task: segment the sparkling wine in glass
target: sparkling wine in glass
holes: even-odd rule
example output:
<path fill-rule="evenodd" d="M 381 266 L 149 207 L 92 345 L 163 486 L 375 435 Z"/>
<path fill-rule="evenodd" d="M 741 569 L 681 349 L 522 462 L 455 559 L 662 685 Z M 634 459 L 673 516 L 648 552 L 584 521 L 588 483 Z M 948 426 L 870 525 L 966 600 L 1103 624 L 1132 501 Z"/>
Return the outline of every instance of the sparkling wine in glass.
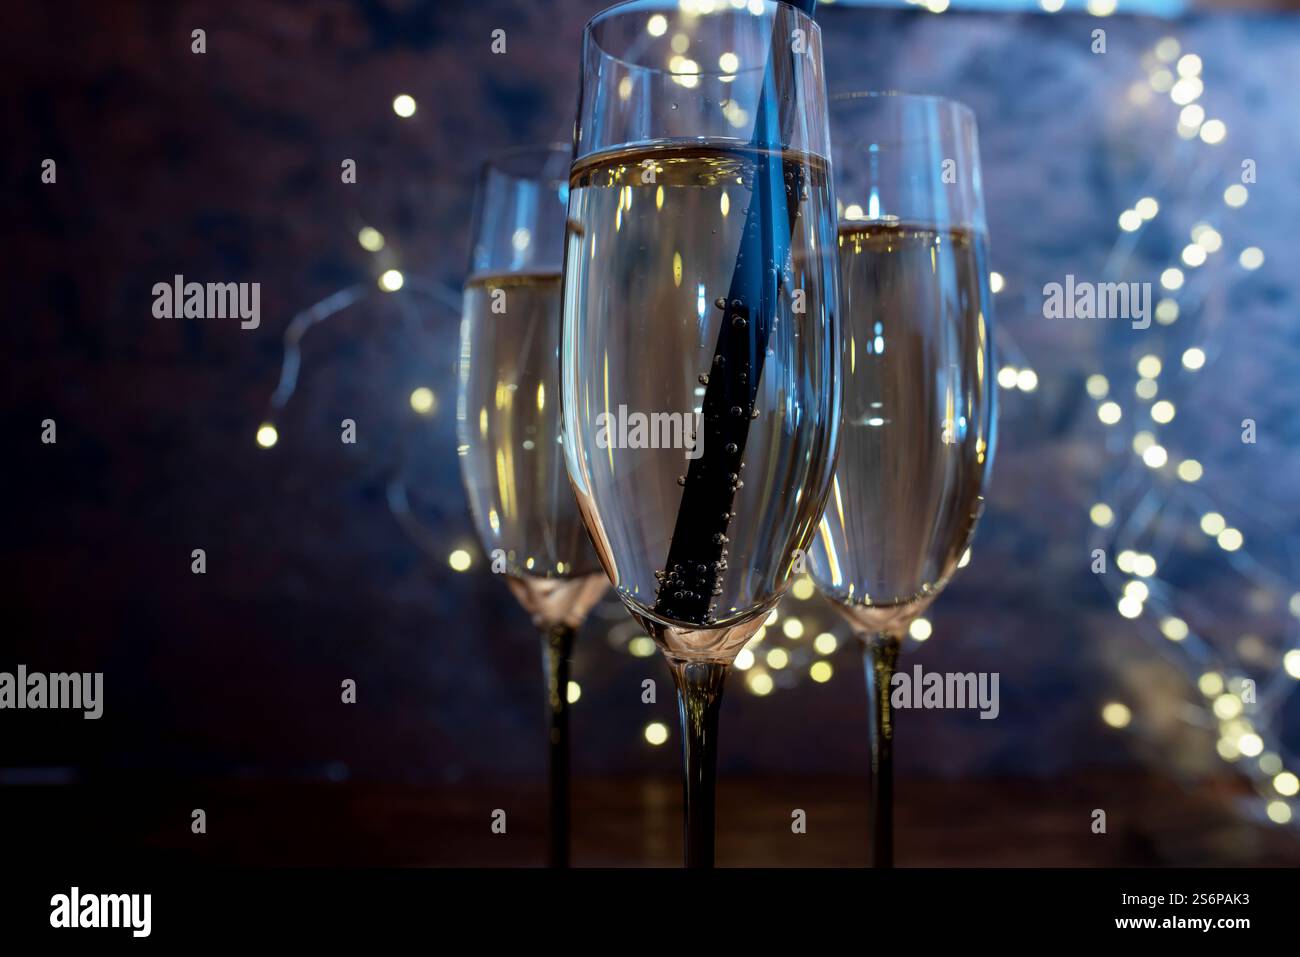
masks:
<path fill-rule="evenodd" d="M 608 586 L 591 550 L 568 480 L 561 441 L 559 363 L 562 252 L 571 150 L 565 146 L 511 151 L 486 164 L 481 177 L 474 223 L 470 273 L 464 288 L 458 376 L 457 417 L 461 470 L 478 534 L 494 572 L 501 574 L 542 635 L 549 729 L 550 824 L 549 863 L 567 867 L 569 851 L 569 754 L 567 702 L 568 663 L 576 630 Z"/>
<path fill-rule="evenodd" d="M 812 578 L 864 642 L 872 756 L 873 861 L 877 867 L 893 866 L 891 680 L 904 633 L 945 587 L 967 548 L 983 504 L 983 488 L 993 452 L 994 415 L 986 232 L 974 114 L 965 106 L 944 99 L 896 94 L 849 94 L 833 97 L 830 109 L 839 213 L 838 247 L 845 335 L 843 434 L 836 476 L 811 556 Z"/>
<path fill-rule="evenodd" d="M 611 8 L 587 24 L 568 211 L 562 356 L 565 452 L 580 511 L 606 573 L 628 610 L 664 652 L 678 692 L 684 746 L 687 865 L 713 865 L 717 717 L 728 667 L 783 593 L 820 517 L 833 470 L 840 411 L 836 237 L 818 26 L 785 2 L 683 6 L 669 0 L 640 0 Z"/>

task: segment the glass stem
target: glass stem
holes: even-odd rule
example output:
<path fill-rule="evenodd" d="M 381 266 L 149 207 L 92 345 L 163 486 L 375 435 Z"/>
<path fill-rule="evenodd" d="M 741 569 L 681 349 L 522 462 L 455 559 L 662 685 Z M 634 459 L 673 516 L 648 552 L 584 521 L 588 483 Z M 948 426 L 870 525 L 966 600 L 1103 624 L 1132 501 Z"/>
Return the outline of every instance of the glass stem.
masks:
<path fill-rule="evenodd" d="M 576 632 L 574 628 L 560 624 L 544 630 L 542 647 L 549 725 L 549 829 L 547 863 L 552 869 L 569 867 L 570 825 L 570 774 L 567 689 L 569 681 L 569 661 Z"/>
<path fill-rule="evenodd" d="M 898 637 L 881 633 L 862 635 L 868 706 L 868 722 L 871 756 L 871 796 L 872 866 L 878 868 L 893 868 L 893 740 L 894 726 L 890 691 L 901 643 Z"/>
<path fill-rule="evenodd" d="M 718 719 L 725 680 L 730 666 L 726 663 L 667 659 L 677 689 L 684 750 L 685 862 L 687 868 L 712 868 L 714 864 L 716 770 Z"/>

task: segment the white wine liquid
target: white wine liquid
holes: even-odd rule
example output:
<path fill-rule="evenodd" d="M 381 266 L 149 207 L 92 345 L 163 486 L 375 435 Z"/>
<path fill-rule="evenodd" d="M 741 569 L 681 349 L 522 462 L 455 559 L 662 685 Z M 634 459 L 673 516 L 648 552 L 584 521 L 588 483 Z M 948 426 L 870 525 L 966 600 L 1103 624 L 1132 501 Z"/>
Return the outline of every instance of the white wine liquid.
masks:
<path fill-rule="evenodd" d="M 812 553 L 812 575 L 823 593 L 838 603 L 857 629 L 899 631 L 923 610 L 945 584 L 966 549 L 982 507 L 982 486 L 991 454 L 993 401 L 987 320 L 989 299 L 983 237 L 970 231 L 897 224 L 846 224 L 839 227 L 839 255 L 845 323 L 844 422 L 837 473 Z"/>
<path fill-rule="evenodd" d="M 595 156 L 576 165 L 571 178 L 565 288 L 564 396 L 570 475 L 600 559 L 624 603 L 656 635 L 656 623 L 721 629 L 765 612 L 786 588 L 796 549 L 808 547 L 829 483 L 839 412 L 835 260 L 826 254 L 836 235 L 826 161 L 802 154 L 760 153 L 741 145 L 668 145 Z M 666 426 L 654 430 L 651 448 L 634 433 L 600 436 L 600 423 L 636 415 L 663 423 L 698 422 L 702 449 L 683 448 Z"/>
<path fill-rule="evenodd" d="M 557 616 L 580 620 L 604 588 L 568 482 L 560 436 L 559 355 L 561 280 L 556 272 L 471 277 L 464 289 L 457 416 L 460 463 L 476 527 L 490 563 L 500 560 L 517 596 L 528 611 L 548 623 Z"/>

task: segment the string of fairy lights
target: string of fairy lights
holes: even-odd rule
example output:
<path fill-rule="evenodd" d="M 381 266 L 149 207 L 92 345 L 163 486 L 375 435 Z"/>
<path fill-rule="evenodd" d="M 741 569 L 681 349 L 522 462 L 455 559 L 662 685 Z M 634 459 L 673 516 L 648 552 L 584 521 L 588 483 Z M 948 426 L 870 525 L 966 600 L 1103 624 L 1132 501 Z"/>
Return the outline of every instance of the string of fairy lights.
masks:
<path fill-rule="evenodd" d="M 1300 679 L 1300 648 L 1272 649 L 1256 636 L 1245 635 L 1233 645 L 1199 632 L 1177 613 L 1189 598 L 1181 588 L 1159 575 L 1160 566 L 1180 544 L 1173 528 L 1186 514 L 1195 518 L 1198 531 L 1228 558 L 1230 567 L 1265 604 L 1277 597 L 1286 600 L 1290 613 L 1300 618 L 1300 592 L 1249 554 L 1243 533 L 1232 525 L 1199 486 L 1206 470 L 1197 459 L 1174 452 L 1161 441 L 1161 429 L 1177 417 L 1176 403 L 1160 394 L 1171 378 L 1194 379 L 1221 349 L 1211 335 L 1171 355 L 1163 347 L 1174 340 L 1164 337 L 1136 360 L 1132 399 L 1124 400 L 1115 385 L 1099 372 L 1089 376 L 1084 384 L 1100 421 L 1109 431 L 1131 422 L 1127 464 L 1105 485 L 1103 498 L 1091 506 L 1092 546 L 1104 548 L 1124 578 L 1100 575 L 1122 617 L 1143 623 L 1142 635 L 1179 650 L 1172 658 L 1186 670 L 1195 688 L 1189 721 L 1216 731 L 1218 756 L 1235 767 L 1255 785 L 1264 817 L 1279 825 L 1296 824 L 1295 799 L 1300 790 L 1299 760 L 1285 753 L 1276 725 L 1282 702 Z M 1200 55 L 1183 51 L 1177 38 L 1162 37 L 1142 60 L 1147 76 L 1129 88 L 1129 101 L 1141 108 L 1163 94 L 1178 108 L 1176 132 L 1180 139 L 1218 148 L 1229 135 L 1225 122 L 1207 115 Z M 1250 191 L 1244 182 L 1225 184 L 1219 211 L 1191 227 L 1187 243 L 1160 274 L 1161 297 L 1153 310 L 1156 323 L 1166 327 L 1206 304 L 1188 296 L 1189 277 L 1227 254 L 1225 237 L 1211 220 L 1222 222 L 1247 203 Z M 1117 217 L 1121 238 L 1106 271 L 1111 280 L 1139 236 L 1161 213 L 1158 198 L 1145 194 Z M 1101 719 L 1112 728 L 1126 728 L 1135 720 L 1132 708 L 1121 700 L 1111 700 L 1101 705 Z M 1247 274 L 1264 264 L 1264 252 L 1249 244 L 1236 252 L 1237 267 Z M 1256 689 L 1247 659 L 1278 676 Z M 1135 505 L 1128 511 L 1120 504 L 1132 499 Z"/>
<path fill-rule="evenodd" d="M 1160 396 L 1161 376 L 1195 376 L 1216 354 L 1215 344 L 1207 338 L 1171 358 L 1156 348 L 1137 359 L 1133 399 L 1125 403 L 1104 374 L 1089 375 L 1085 385 L 1101 423 L 1109 430 L 1134 422 L 1127 462 L 1090 510 L 1093 544 L 1108 547 L 1125 579 L 1101 575 L 1122 617 L 1149 625 L 1142 633 L 1181 651 L 1179 661 L 1194 677 L 1198 722 L 1218 731 L 1217 753 L 1251 779 L 1261 797 L 1264 816 L 1278 824 L 1296 823 L 1295 798 L 1300 791 L 1299 760 L 1283 754 L 1272 722 L 1280 709 L 1276 700 L 1291 689 L 1271 681 L 1253 704 L 1243 700 L 1247 670 L 1176 614 L 1182 595 L 1158 573 L 1170 545 L 1138 547 L 1168 505 L 1151 508 L 1148 495 L 1130 514 L 1121 514 L 1123 500 L 1160 477 L 1163 496 L 1200 515 L 1199 528 L 1255 586 L 1285 595 L 1288 583 L 1251 558 L 1243 536 L 1197 489 L 1205 469 L 1195 458 L 1173 454 L 1160 440 L 1160 429 L 1178 415 L 1173 400 Z M 831 658 L 848 636 L 829 606 L 816 602 L 813 581 L 802 575 L 734 662 L 747 693 L 762 698 L 807 680 L 825 684 L 836 674 Z M 302 339 L 309 330 L 375 295 L 398 294 L 429 300 L 459 314 L 459 293 L 438 283 L 407 275 L 384 257 L 386 237 L 370 224 L 358 231 L 356 240 L 379 264 L 374 286 L 364 282 L 339 291 L 297 314 L 286 329 L 281 377 L 255 441 L 268 450 L 279 441 L 276 421 L 294 394 L 300 369 Z M 1181 139 L 1216 148 L 1228 138 L 1226 123 L 1206 113 L 1201 57 L 1182 50 L 1176 37 L 1163 37 L 1141 60 L 1147 77 L 1129 87 L 1131 104 L 1145 108 L 1165 95 L 1178 109 L 1176 132 Z M 1187 244 L 1159 276 L 1163 292 L 1153 311 L 1156 324 L 1170 326 L 1195 305 L 1187 297 L 1188 274 L 1224 258 L 1226 242 L 1221 231 L 1208 219 L 1192 227 Z M 404 463 L 391 477 L 386 501 L 397 522 L 421 549 L 456 572 L 471 572 L 484 558 L 471 538 L 449 544 L 417 517 L 410 506 Z M 1161 208 L 1156 196 L 1141 195 L 1118 216 L 1119 238 L 1105 272 L 1113 276 Z M 1004 391 L 1035 393 L 1039 377 L 1013 339 L 1000 329 L 996 381 Z M 605 631 L 610 645 L 638 659 L 654 656 L 657 648 L 624 614 Z M 421 385 L 406 397 L 411 415 L 435 416 L 440 405 L 432 386 Z M 1114 699 L 1101 705 L 1101 719 L 1112 728 L 1127 728 L 1135 719 L 1130 706 Z M 1246 205 L 1250 194 L 1245 183 L 1225 184 L 1221 203 L 1228 213 Z M 1264 264 L 1264 253 L 1258 246 L 1245 246 L 1236 253 L 1238 268 L 1249 273 Z M 648 722 L 641 731 L 646 743 L 658 747 L 668 742 L 672 731 L 662 722 Z M 390 104 L 397 118 L 408 120 L 418 112 L 414 96 L 399 93 Z M 1282 672 L 1293 682 L 1300 679 L 1300 648 L 1290 648 L 1281 657 Z M 923 616 L 912 623 L 908 637 L 919 644 L 932 637 L 933 623 Z M 1116 11 L 1116 0 L 1088 0 L 1087 12 L 1102 18 Z M 907 0 L 940 14 L 949 0 Z M 997 295 L 1007 284 L 1001 273 L 990 273 L 990 290 Z M 1065 0 L 1038 0 L 1048 14 L 1063 10 Z M 1300 618 L 1300 591 L 1289 597 L 1290 613 Z M 571 681 L 567 698 L 578 701 L 582 687 Z M 970 562 L 969 549 L 959 565 Z"/>

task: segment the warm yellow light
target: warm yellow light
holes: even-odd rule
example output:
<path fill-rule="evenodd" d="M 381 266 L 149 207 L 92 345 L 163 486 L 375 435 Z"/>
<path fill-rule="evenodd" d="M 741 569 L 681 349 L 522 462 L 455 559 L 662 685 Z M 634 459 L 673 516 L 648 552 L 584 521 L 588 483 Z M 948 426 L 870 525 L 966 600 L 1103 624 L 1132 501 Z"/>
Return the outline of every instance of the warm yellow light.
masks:
<path fill-rule="evenodd" d="M 567 702 L 571 704 L 575 703 L 581 698 L 581 688 L 578 682 L 573 681 L 569 681 L 567 685 L 567 692 L 566 694 Z"/>
<path fill-rule="evenodd" d="M 748 648 L 744 648 L 738 654 L 733 663 L 735 668 L 742 671 L 750 669 L 755 664 L 755 654 Z"/>
<path fill-rule="evenodd" d="M 1108 401 L 1102 403 L 1098 408 L 1098 417 L 1104 424 L 1111 425 L 1118 423 L 1122 416 L 1121 408 L 1118 404 L 1112 401 Z"/>
<path fill-rule="evenodd" d="M 1009 366 L 1004 366 L 998 371 L 997 378 L 998 385 L 1003 388 L 1010 389 L 1016 387 L 1018 380 L 1018 371 L 1015 367 Z"/>
<path fill-rule="evenodd" d="M 720 55 L 718 61 L 719 67 L 723 72 L 728 74 L 735 73 L 739 66 L 739 57 L 733 52 L 728 51 Z"/>
<path fill-rule="evenodd" d="M 1227 132 L 1226 125 L 1222 120 L 1216 119 L 1209 119 L 1201 126 L 1199 135 L 1204 142 L 1212 145 L 1220 143 L 1225 139 Z"/>
<path fill-rule="evenodd" d="M 1098 17 L 1104 17 L 1109 16 L 1115 12 L 1117 5 L 1117 0 L 1088 0 L 1086 7 L 1089 13 Z"/>
<path fill-rule="evenodd" d="M 1103 706 L 1101 714 L 1103 721 L 1112 728 L 1121 729 L 1129 725 L 1132 716 L 1129 708 L 1121 702 L 1108 702 Z"/>
<path fill-rule="evenodd" d="M 1179 118 L 1179 125 L 1190 128 L 1198 129 L 1204 121 L 1205 115 L 1205 109 L 1199 104 L 1192 103 L 1186 106 L 1180 111 Z"/>
<path fill-rule="evenodd" d="M 1244 537 L 1240 531 L 1232 527 L 1228 527 L 1218 534 L 1217 539 L 1218 544 L 1223 550 L 1231 552 L 1239 550 L 1244 542 Z"/>
<path fill-rule="evenodd" d="M 1212 227 L 1207 225 L 1196 233 L 1194 237 L 1194 241 L 1209 253 L 1217 252 L 1221 247 L 1223 240 L 1221 234 Z"/>
<path fill-rule="evenodd" d="M 809 668 L 809 674 L 812 680 L 818 683 L 825 683 L 832 677 L 833 671 L 831 664 L 825 661 L 817 661 Z"/>
<path fill-rule="evenodd" d="M 1185 621 L 1180 618 L 1173 616 L 1169 616 L 1162 620 L 1160 626 L 1161 630 L 1165 637 L 1172 641 L 1177 642 L 1184 640 L 1189 633 L 1189 629 Z"/>
<path fill-rule="evenodd" d="M 643 733 L 646 741 L 653 746 L 661 746 L 668 740 L 669 734 L 668 729 L 663 723 L 657 722 L 653 722 L 646 725 Z"/>
<path fill-rule="evenodd" d="M 1088 394 L 1095 399 L 1102 399 L 1108 394 L 1109 384 L 1107 379 L 1104 375 L 1098 374 L 1092 374 L 1087 379 L 1085 384 Z"/>
<path fill-rule="evenodd" d="M 1237 183 L 1227 187 L 1224 192 L 1224 200 L 1227 205 L 1234 208 L 1242 206 L 1248 201 L 1248 191 L 1244 185 Z"/>
<path fill-rule="evenodd" d="M 1003 290 L 1005 283 L 1004 277 L 999 272 L 991 271 L 989 275 L 990 281 L 990 289 L 992 293 L 997 294 Z"/>
<path fill-rule="evenodd" d="M 1264 253 L 1259 247 L 1251 246 L 1242 250 L 1239 257 L 1239 261 L 1242 267 L 1248 270 L 1254 270 L 1260 267 L 1264 261 Z"/>
<path fill-rule="evenodd" d="M 1154 421 L 1160 424 L 1166 424 L 1174 419 L 1176 413 L 1176 409 L 1173 403 L 1167 400 L 1162 400 L 1155 403 L 1151 409 L 1151 414 Z"/>
<path fill-rule="evenodd" d="M 1132 209 L 1125 209 L 1119 216 L 1118 223 L 1121 229 L 1127 232 L 1132 232 L 1137 230 L 1142 224 L 1143 220 L 1140 214 Z"/>
<path fill-rule="evenodd" d="M 1290 823 L 1292 816 L 1292 812 L 1288 804 L 1279 800 L 1275 800 L 1268 803 L 1266 810 L 1267 815 L 1271 821 L 1280 825 Z"/>
<path fill-rule="evenodd" d="M 1220 513 L 1214 512 L 1208 512 L 1203 515 L 1200 521 L 1200 527 L 1205 534 L 1212 536 L 1218 536 L 1226 527 L 1226 521 Z"/>
<path fill-rule="evenodd" d="M 381 289 L 388 292 L 393 292 L 401 289 L 404 283 L 404 279 L 403 275 L 399 270 L 393 269 L 389 269 L 382 273 L 379 278 L 378 283 Z"/>
<path fill-rule="evenodd" d="M 1207 697 L 1213 697 L 1220 694 L 1223 690 L 1224 684 L 1222 677 L 1216 672 L 1206 672 L 1199 677 L 1198 682 L 1198 686 L 1201 692 Z"/>
<path fill-rule="evenodd" d="M 400 94 L 393 99 L 392 104 L 392 109 L 399 117 L 408 118 L 414 114 L 417 108 L 416 103 L 413 97 L 407 94 Z"/>
<path fill-rule="evenodd" d="M 1117 608 L 1120 614 L 1127 619 L 1134 619 L 1140 616 L 1143 610 L 1143 603 L 1135 598 L 1126 595 L 1119 600 L 1117 604 Z"/>
<path fill-rule="evenodd" d="M 789 661 L 789 655 L 783 648 L 772 648 L 767 653 L 765 657 L 766 664 L 771 668 L 778 670 L 785 668 Z"/>
<path fill-rule="evenodd" d="M 757 696 L 765 696 L 771 693 L 774 687 L 774 682 L 770 675 L 765 672 L 751 671 L 746 676 L 746 685 L 749 691 Z"/>
<path fill-rule="evenodd" d="M 1155 378 L 1162 372 L 1162 362 L 1155 354 L 1147 354 L 1141 358 L 1137 364 L 1136 368 L 1139 375 L 1145 378 Z"/>
<path fill-rule="evenodd" d="M 1242 703 L 1239 697 L 1230 693 L 1225 693 L 1217 696 L 1214 700 L 1212 708 L 1217 718 L 1226 721 L 1237 717 L 1243 712 Z"/>
<path fill-rule="evenodd" d="M 801 577 L 791 586 L 791 592 L 794 598 L 798 600 L 807 600 L 811 598 L 815 592 L 815 587 L 811 579 L 807 577 Z"/>
<path fill-rule="evenodd" d="M 469 569 L 472 563 L 471 555 L 465 549 L 456 549 L 449 554 L 448 561 L 450 567 L 457 572 L 463 572 Z"/>
<path fill-rule="evenodd" d="M 412 391 L 409 398 L 409 402 L 412 410 L 421 415 L 430 415 L 434 411 L 436 400 L 433 391 L 427 387 L 420 386 Z"/>
<path fill-rule="evenodd" d="M 1177 468 L 1177 475 L 1180 480 L 1187 482 L 1196 482 L 1203 476 L 1203 469 L 1201 465 L 1197 460 L 1191 459 L 1186 459 L 1179 464 Z"/>
<path fill-rule="evenodd" d="M 650 35 L 658 37 L 663 35 L 667 32 L 668 22 L 666 17 L 660 14 L 655 14 L 648 19 L 646 27 L 647 31 Z"/>
<path fill-rule="evenodd" d="M 1285 796 L 1295 796 L 1300 790 L 1300 779 L 1293 773 L 1285 771 L 1276 775 L 1273 780 L 1273 786 L 1276 791 Z"/>
<path fill-rule="evenodd" d="M 1248 757 L 1254 757 L 1260 754 L 1263 749 L 1263 740 L 1258 734 L 1248 733 L 1241 736 L 1237 742 L 1238 749 L 1240 753 Z"/>
<path fill-rule="evenodd" d="M 629 653 L 635 657 L 646 658 L 653 656 L 656 650 L 654 640 L 647 636 L 637 636 L 630 641 L 628 645 Z"/>
<path fill-rule="evenodd" d="M 1178 56 L 1181 48 L 1177 39 L 1170 36 L 1166 36 L 1157 42 L 1154 48 L 1154 52 L 1159 60 L 1166 63 L 1173 62 Z"/>
<path fill-rule="evenodd" d="M 823 632 L 814 639 L 814 648 L 816 652 L 822 655 L 828 655 L 834 652 L 838 644 L 837 638 L 831 632 Z"/>
<path fill-rule="evenodd" d="M 1196 243 L 1192 243 L 1185 246 L 1181 254 L 1181 258 L 1185 265 L 1194 268 L 1198 267 L 1206 262 L 1207 256 L 1207 252 L 1203 247 Z"/>
<path fill-rule="evenodd" d="M 1142 454 L 1143 461 L 1149 468 L 1160 468 L 1164 466 L 1168 459 L 1167 451 L 1161 446 L 1157 444 L 1149 447 Z"/>
<path fill-rule="evenodd" d="M 1132 447 L 1135 453 L 1141 455 L 1148 449 L 1157 443 L 1154 434 L 1146 430 L 1142 430 L 1135 434 L 1132 441 Z"/>
<path fill-rule="evenodd" d="M 1178 304 L 1175 300 L 1168 298 L 1162 298 L 1157 303 L 1155 312 L 1157 323 L 1164 325 L 1169 325 L 1176 321 L 1179 315 L 1179 308 Z"/>
<path fill-rule="evenodd" d="M 915 640 L 919 642 L 924 642 L 932 635 L 932 625 L 930 621 L 924 618 L 917 618 L 909 625 L 909 635 Z"/>
<path fill-rule="evenodd" d="M 792 639 L 800 639 L 804 633 L 804 627 L 802 623 L 799 619 L 791 617 L 786 619 L 782 624 L 782 630 L 786 637 Z"/>
<path fill-rule="evenodd" d="M 1031 369 L 1022 369 L 1017 373 L 1016 382 L 1017 387 L 1022 391 L 1027 392 L 1031 392 L 1035 391 L 1038 385 L 1038 375 Z"/>
<path fill-rule="evenodd" d="M 256 442 L 260 447 L 268 449 L 274 446 L 278 440 L 278 430 L 273 424 L 265 423 L 258 428 L 256 435 Z"/>
<path fill-rule="evenodd" d="M 1283 666 L 1286 673 L 1291 677 L 1300 681 L 1300 650 L 1294 649 L 1285 653 L 1283 657 Z"/>
<path fill-rule="evenodd" d="M 1157 570 L 1157 565 L 1155 559 L 1150 554 L 1142 553 L 1135 556 L 1133 563 L 1132 573 L 1139 577 L 1146 578 L 1154 576 Z"/>
<path fill-rule="evenodd" d="M 1129 597 L 1139 602 L 1144 602 L 1149 596 L 1149 588 L 1145 583 L 1139 580 L 1133 580 L 1126 583 L 1124 590 L 1125 597 Z"/>
<path fill-rule="evenodd" d="M 1182 364 L 1186 368 L 1193 371 L 1198 370 L 1203 367 L 1206 360 L 1206 356 L 1203 350 L 1197 347 L 1192 347 L 1185 350 L 1182 356 Z"/>
<path fill-rule="evenodd" d="M 1200 97 L 1203 90 L 1203 85 L 1199 78 L 1194 76 L 1181 77 L 1175 82 L 1170 90 L 1170 98 L 1176 105 L 1183 106 L 1189 104 Z"/>
<path fill-rule="evenodd" d="M 1158 391 L 1158 382 L 1154 379 L 1142 378 L 1135 385 L 1135 394 L 1140 398 L 1144 400 L 1149 400 L 1155 397 Z"/>
<path fill-rule="evenodd" d="M 1114 513 L 1110 506 L 1104 503 L 1097 503 L 1092 506 L 1089 513 L 1091 521 L 1096 525 L 1103 528 L 1108 527 L 1114 522 Z"/>
<path fill-rule="evenodd" d="M 1116 558 L 1116 565 L 1122 571 L 1132 574 L 1136 566 L 1137 553 L 1129 549 L 1125 549 L 1120 551 Z"/>
<path fill-rule="evenodd" d="M 1162 272 L 1161 277 L 1161 284 L 1164 288 L 1174 291 L 1182 287 L 1184 283 L 1184 275 L 1182 271 L 1176 267 L 1169 267 Z"/>
<path fill-rule="evenodd" d="M 377 252 L 383 249 L 385 244 L 384 236 L 377 229 L 367 226 L 361 229 L 358 234 L 358 243 L 366 250 L 372 252 Z"/>
<path fill-rule="evenodd" d="M 1135 204 L 1134 209 L 1141 218 L 1145 220 L 1149 220 L 1155 217 L 1159 211 L 1159 203 L 1155 198 L 1148 196 L 1139 199 Z"/>

